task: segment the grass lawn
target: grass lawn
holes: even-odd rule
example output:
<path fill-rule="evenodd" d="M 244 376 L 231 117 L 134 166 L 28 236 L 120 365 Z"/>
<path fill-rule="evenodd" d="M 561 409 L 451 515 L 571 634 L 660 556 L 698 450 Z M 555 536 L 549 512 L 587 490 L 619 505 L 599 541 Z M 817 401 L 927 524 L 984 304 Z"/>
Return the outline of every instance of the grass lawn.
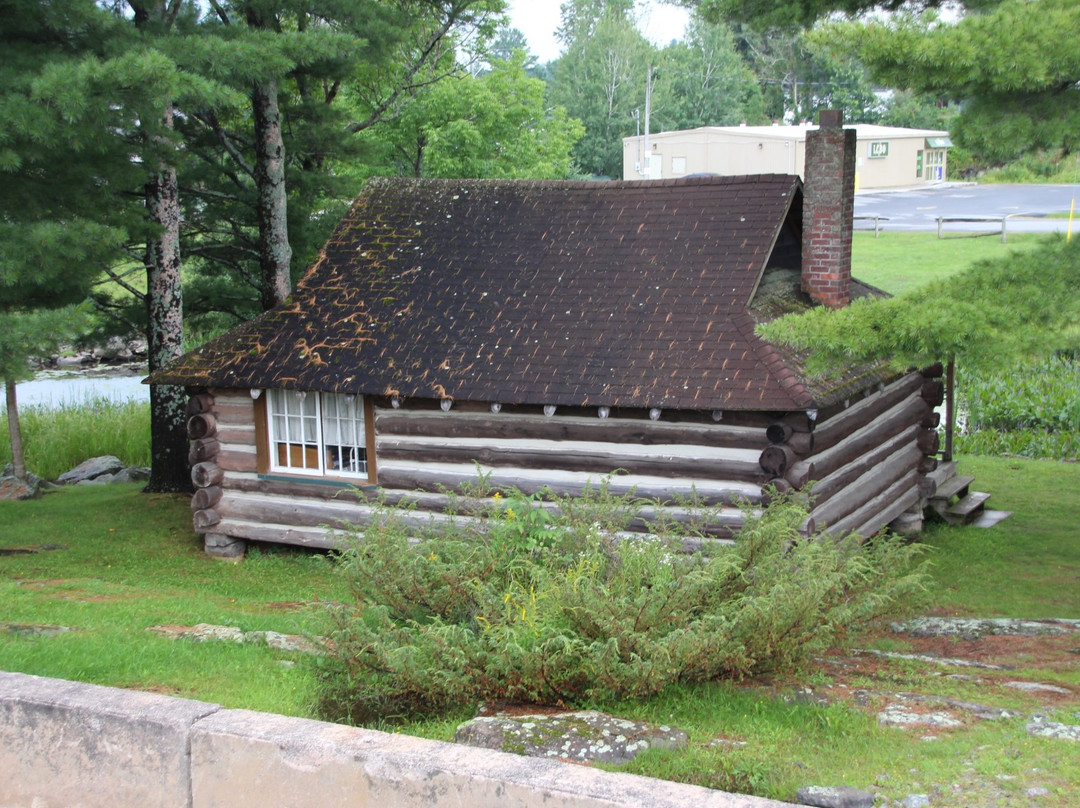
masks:
<path fill-rule="evenodd" d="M 137 486 L 72 488 L 31 503 L 0 502 L 0 669 L 179 695 L 235 707 L 312 717 L 318 686 L 318 664 L 304 654 L 275 651 L 265 646 L 170 639 L 148 629 L 152 626 L 209 623 L 288 633 L 318 633 L 323 627 L 317 603 L 349 597 L 325 556 L 295 549 L 254 550 L 241 565 L 206 558 L 191 528 L 184 498 L 141 494 Z M 1057 684 L 1080 694 L 1080 666 L 1051 664 L 1046 656 L 1021 656 L 1017 671 L 982 671 L 963 679 L 942 675 L 951 671 L 901 660 L 854 663 L 841 651 L 793 676 L 676 688 L 650 701 L 595 705 L 621 715 L 677 725 L 689 731 L 692 743 L 680 752 L 650 751 L 624 770 L 790 800 L 800 785 L 846 783 L 900 800 L 908 793 L 934 794 L 932 805 L 1026 805 L 1025 788 L 1048 788 L 1038 805 L 1060 808 L 1080 803 L 1080 758 L 1073 743 L 1032 738 L 1024 731 L 1029 714 L 1041 710 L 1066 723 L 1079 723 L 1080 695 L 1060 699 L 1048 709 L 1042 698 L 997 687 L 1003 677 Z M 998 458 L 963 458 L 961 469 L 978 477 L 976 487 L 993 495 L 992 505 L 1015 513 L 993 529 L 933 527 L 923 536 L 935 579 L 929 609 L 937 613 L 996 616 L 1080 618 L 1080 541 L 1076 540 L 1075 515 L 1080 512 L 1080 464 Z M 880 727 L 874 709 L 885 692 L 911 691 L 1016 708 L 1023 718 L 969 723 L 955 731 L 936 732 L 934 743 L 921 740 L 927 732 Z M 886 630 L 856 640 L 856 646 L 896 651 L 926 650 Z M 394 728 L 447 740 L 463 714 Z M 808 687 L 829 695 L 829 706 L 782 698 Z M 14 627 L 26 625 L 65 626 L 72 631 L 39 636 Z M 870 708 L 858 708 L 850 697 L 863 691 Z"/>
<path fill-rule="evenodd" d="M 0 624 L 64 626 L 75 630 L 52 636 L 36 636 L 0 630 L 0 668 L 108 685 L 161 692 L 246 708 L 302 716 L 312 715 L 314 679 L 307 665 L 293 665 L 297 656 L 274 652 L 265 646 L 176 641 L 146 629 L 152 626 L 208 623 L 298 634 L 318 629 L 317 609 L 303 605 L 344 596 L 325 556 L 291 551 L 254 552 L 243 565 L 222 563 L 203 555 L 201 541 L 191 532 L 188 501 L 181 497 L 141 494 L 139 485 L 70 488 L 36 501 L 0 503 L 0 551 L 52 547 L 29 554 L 0 555 Z"/>
<path fill-rule="evenodd" d="M 938 239 L 936 233 L 914 232 L 882 232 L 876 240 L 873 233 L 857 231 L 853 234 L 852 255 L 852 275 L 858 279 L 894 294 L 899 294 L 930 281 L 964 270 L 976 261 L 1000 258 L 1014 252 L 1031 249 L 1048 237 L 1038 234 L 1018 234 L 1009 236 L 1007 245 L 1000 244 L 1000 236 L 962 237 L 952 233 L 948 238 Z"/>

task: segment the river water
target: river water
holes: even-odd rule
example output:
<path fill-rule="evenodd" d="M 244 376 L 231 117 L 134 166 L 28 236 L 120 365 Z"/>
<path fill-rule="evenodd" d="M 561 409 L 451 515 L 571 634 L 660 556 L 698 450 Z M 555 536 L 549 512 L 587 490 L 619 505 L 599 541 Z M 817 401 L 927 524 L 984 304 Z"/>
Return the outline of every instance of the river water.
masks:
<path fill-rule="evenodd" d="M 103 373 L 97 370 L 76 372 L 63 370 L 38 372 L 32 380 L 16 384 L 17 400 L 20 408 L 31 407 L 58 408 L 67 405 L 75 405 L 98 399 L 106 399 L 120 402 L 134 399 L 149 400 L 149 387 L 140 382 L 147 375 L 136 366 L 128 366 L 117 371 L 111 369 Z M 0 410 L 4 409 L 4 397 L 0 394 Z"/>

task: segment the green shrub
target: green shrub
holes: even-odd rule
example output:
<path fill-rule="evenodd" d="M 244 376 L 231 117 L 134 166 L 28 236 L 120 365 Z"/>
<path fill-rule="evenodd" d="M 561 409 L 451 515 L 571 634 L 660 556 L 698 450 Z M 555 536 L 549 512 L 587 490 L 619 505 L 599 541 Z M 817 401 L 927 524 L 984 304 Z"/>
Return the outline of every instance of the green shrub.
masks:
<path fill-rule="evenodd" d="M 979 179 L 985 183 L 1016 183 L 1031 184 L 1036 183 L 1075 184 L 1080 173 L 1080 165 L 1074 155 L 1069 155 L 1060 150 L 1052 151 L 1034 151 L 1000 167 L 986 171 Z"/>
<path fill-rule="evenodd" d="M 908 601 L 921 586 L 922 571 L 912 569 L 915 548 L 886 538 L 862 544 L 855 538 L 802 537 L 798 529 L 807 516 L 804 506 L 782 498 L 748 521 L 734 546 L 691 554 L 680 552 L 681 538 L 664 525 L 650 538 L 620 538 L 616 530 L 634 514 L 633 503 L 598 492 L 581 500 L 557 500 L 552 508 L 518 496 L 487 510 L 479 520 L 459 521 L 436 530 L 416 531 L 389 511 L 342 555 L 340 569 L 348 580 L 354 601 L 330 608 L 330 654 L 325 662 L 321 712 L 334 720 L 367 721 L 442 711 L 488 699 L 568 704 L 656 694 L 672 683 L 743 677 L 767 670 L 789 669 L 830 646 L 844 634 Z"/>
<path fill-rule="evenodd" d="M 1031 457 L 1080 457 L 1080 362 L 1073 353 L 1060 353 L 1045 361 L 987 372 L 962 374 L 958 386 L 958 407 L 963 416 L 955 448 L 963 454 L 1013 454 Z"/>

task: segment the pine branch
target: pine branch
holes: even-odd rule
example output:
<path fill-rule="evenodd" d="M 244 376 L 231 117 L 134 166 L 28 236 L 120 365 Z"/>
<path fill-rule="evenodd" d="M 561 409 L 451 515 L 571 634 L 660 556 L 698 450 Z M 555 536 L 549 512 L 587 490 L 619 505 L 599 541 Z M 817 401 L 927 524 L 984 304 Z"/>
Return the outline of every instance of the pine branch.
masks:
<path fill-rule="evenodd" d="M 220 144 L 239 166 L 243 172 L 254 178 L 255 174 L 254 168 L 231 142 L 231 135 L 220 124 L 214 111 L 194 115 L 195 119 L 207 126 L 217 137 Z"/>

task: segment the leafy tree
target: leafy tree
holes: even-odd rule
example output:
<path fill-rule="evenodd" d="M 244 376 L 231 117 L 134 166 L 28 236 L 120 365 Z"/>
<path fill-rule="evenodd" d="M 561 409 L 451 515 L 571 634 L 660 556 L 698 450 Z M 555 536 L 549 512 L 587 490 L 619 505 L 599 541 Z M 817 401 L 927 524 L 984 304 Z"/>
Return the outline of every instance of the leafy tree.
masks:
<path fill-rule="evenodd" d="M 546 109 L 544 81 L 526 76 L 526 54 L 518 49 L 508 61 L 493 60 L 490 71 L 474 78 L 466 74 L 442 81 L 415 97 L 397 117 L 363 133 L 368 144 L 383 155 L 381 162 L 369 162 L 363 168 L 368 174 L 385 173 L 411 176 L 557 179 L 567 177 L 572 168 L 570 150 L 585 130 L 561 108 Z"/>
<path fill-rule="evenodd" d="M 950 128 L 951 121 L 957 110 L 938 96 L 930 94 L 918 93 L 908 90 L 893 91 L 886 101 L 880 122 L 884 125 L 909 128 L 946 130 Z"/>
<path fill-rule="evenodd" d="M 523 31 L 505 24 L 497 30 L 493 39 L 487 48 L 488 55 L 494 61 L 508 62 L 513 61 L 515 53 L 520 52 L 524 54 L 523 66 L 528 74 L 532 75 L 538 66 L 538 58 L 530 52 L 528 42 Z"/>
<path fill-rule="evenodd" d="M 656 51 L 635 28 L 628 15 L 629 3 L 607 3 L 592 1 L 566 3 L 560 35 L 567 44 L 567 50 L 553 65 L 553 78 L 549 88 L 552 103 L 565 107 L 569 114 L 585 123 L 586 133 L 574 149 L 574 160 L 582 171 L 593 175 L 620 176 L 622 168 L 622 138 L 635 133 L 635 110 L 639 115 L 644 106 L 647 68 L 656 60 Z M 595 13 L 598 8 L 601 16 L 593 17 L 585 12 Z"/>
<path fill-rule="evenodd" d="M 666 129 L 681 129 L 707 125 L 735 125 L 744 120 L 753 124 L 762 122 L 764 115 L 764 103 L 757 79 L 736 49 L 733 33 L 727 24 L 708 24 L 695 15 L 688 28 L 684 40 L 672 44 L 662 50 L 653 93 L 653 114 Z"/>

